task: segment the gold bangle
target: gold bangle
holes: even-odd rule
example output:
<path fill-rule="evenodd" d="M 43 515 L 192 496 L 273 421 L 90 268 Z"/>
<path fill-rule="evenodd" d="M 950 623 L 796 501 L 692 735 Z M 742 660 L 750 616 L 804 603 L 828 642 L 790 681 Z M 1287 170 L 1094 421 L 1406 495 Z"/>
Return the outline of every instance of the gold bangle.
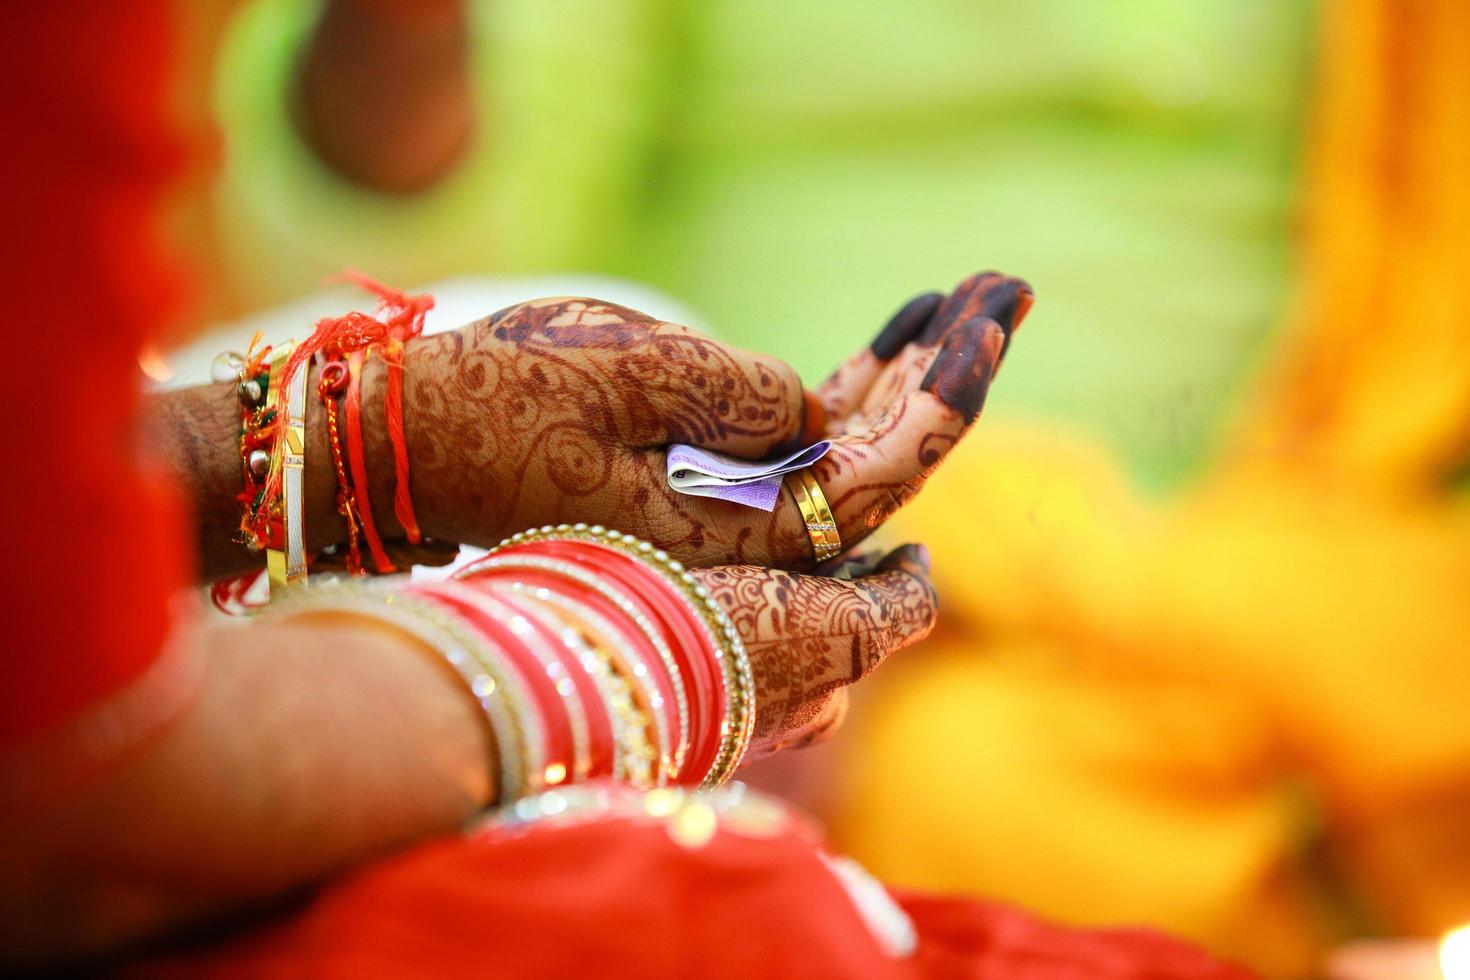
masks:
<path fill-rule="evenodd" d="M 306 377 L 310 370 L 309 364 L 303 364 L 297 375 L 288 380 L 284 376 L 284 369 L 294 349 L 294 342 L 288 342 L 277 349 L 271 361 L 265 405 L 272 405 L 282 384 L 286 384 L 285 415 L 278 423 L 282 428 L 271 458 L 271 473 L 281 472 L 281 505 L 284 549 L 267 548 L 267 569 L 270 586 L 273 591 L 304 583 L 308 580 L 305 556 L 304 507 L 305 401 Z"/>
<path fill-rule="evenodd" d="M 835 519 L 819 484 L 809 468 L 805 468 L 787 476 L 787 485 L 797 505 L 812 543 L 815 557 L 818 562 L 824 562 L 842 553 L 842 543 Z"/>

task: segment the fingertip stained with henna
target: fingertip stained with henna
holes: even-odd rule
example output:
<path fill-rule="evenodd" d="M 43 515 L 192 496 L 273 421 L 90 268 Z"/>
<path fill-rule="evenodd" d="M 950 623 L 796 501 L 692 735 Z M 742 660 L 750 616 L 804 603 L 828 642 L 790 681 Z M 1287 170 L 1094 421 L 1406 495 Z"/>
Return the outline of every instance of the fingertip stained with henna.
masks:
<path fill-rule="evenodd" d="M 992 318 L 978 318 L 960 326 L 946 336 L 938 354 L 921 384 L 921 389 L 933 393 L 947 406 L 961 414 L 967 425 L 972 424 L 982 410 L 1004 342 L 1004 332 Z"/>
<path fill-rule="evenodd" d="M 919 334 L 930 321 L 944 299 L 943 295 L 937 292 L 930 292 L 918 296 L 908 302 L 894 314 L 870 345 L 870 349 L 877 358 L 884 361 L 890 360 Z"/>

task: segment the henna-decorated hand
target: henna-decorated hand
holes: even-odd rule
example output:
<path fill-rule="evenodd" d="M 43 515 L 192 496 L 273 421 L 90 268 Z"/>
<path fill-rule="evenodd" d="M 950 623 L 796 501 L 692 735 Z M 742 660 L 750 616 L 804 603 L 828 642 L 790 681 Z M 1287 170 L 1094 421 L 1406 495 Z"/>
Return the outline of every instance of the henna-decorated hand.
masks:
<path fill-rule="evenodd" d="M 413 492 L 422 528 L 434 538 L 486 545 L 525 527 L 564 522 L 604 523 L 648 539 L 692 565 L 743 563 L 808 568 L 813 553 L 798 510 L 786 493 L 771 514 L 712 499 L 677 494 L 666 486 L 665 447 L 681 441 L 755 460 L 826 434 L 834 448 L 815 468 L 847 545 L 856 544 L 909 499 L 977 416 L 1007 341 L 1032 301 L 1029 287 L 1021 281 L 984 273 L 963 282 L 949 298 L 928 294 L 905 305 L 871 345 L 849 359 L 820 390 L 826 430 L 794 371 L 779 360 L 729 347 L 688 328 L 661 322 L 618 305 L 583 299 L 546 299 L 514 306 L 455 332 L 424 339 L 407 349 L 405 419 L 412 463 Z M 391 500 L 386 486 L 374 502 Z"/>
<path fill-rule="evenodd" d="M 937 606 L 924 547 L 906 544 L 879 561 L 873 573 L 848 581 L 744 565 L 700 569 L 694 572 L 731 617 L 748 649 L 755 681 L 757 711 L 752 756 L 803 745 L 827 735 L 839 725 L 847 709 L 847 687 L 867 675 L 893 653 L 923 639 L 934 625 Z"/>
<path fill-rule="evenodd" d="M 834 513 L 844 544 L 851 547 L 881 525 L 915 494 L 977 418 L 1012 337 L 1032 305 L 1034 295 L 1026 281 L 986 271 L 967 278 L 948 296 L 932 292 L 912 299 L 893 316 L 869 347 L 853 355 L 822 385 L 819 394 L 828 419 L 827 434 L 835 445 L 813 468 Z M 780 548 L 811 548 L 800 520 L 782 522 L 772 539 L 773 554 L 784 555 Z M 790 518 L 792 507 L 777 511 Z"/>

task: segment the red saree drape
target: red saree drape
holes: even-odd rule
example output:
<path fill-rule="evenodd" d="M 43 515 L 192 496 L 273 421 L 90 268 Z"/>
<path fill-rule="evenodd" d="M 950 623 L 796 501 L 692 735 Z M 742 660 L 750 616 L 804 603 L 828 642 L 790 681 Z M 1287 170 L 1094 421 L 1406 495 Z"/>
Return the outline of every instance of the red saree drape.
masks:
<path fill-rule="evenodd" d="M 7 53 L 0 61 L 0 101 L 8 147 L 0 156 L 0 188 L 8 247 L 3 260 L 5 356 L 4 404 L 12 456 L 3 484 L 6 548 L 3 597 L 6 652 L 0 689 L 0 747 L 12 747 L 32 735 L 80 720 L 156 667 L 168 625 L 168 595 L 188 579 L 180 512 L 146 463 L 138 438 L 138 352 L 173 310 L 179 282 L 154 241 L 163 195 L 185 160 L 184 145 L 167 127 L 171 53 L 167 4 L 151 0 L 121 4 L 44 3 L 7 5 L 2 16 Z M 71 764 L 99 758 L 125 746 L 104 732 L 76 729 Z M 129 718 L 139 716 L 137 704 L 118 705 Z"/>
<path fill-rule="evenodd" d="M 687 809 L 659 806 L 658 815 L 558 816 L 522 826 L 495 827 L 428 844 L 401 856 L 378 862 L 328 887 L 301 910 L 231 941 L 150 965 L 138 975 L 199 978 L 550 977 L 594 976 L 614 980 L 656 977 L 745 978 L 949 978 L 1051 980 L 1178 978 L 1241 980 L 1251 974 L 1213 960 L 1180 941 L 1142 930 L 1084 931 L 1052 925 L 1000 904 L 912 895 L 861 895 L 874 881 L 846 886 L 809 825 L 783 808 L 759 798 L 720 816 L 715 830 L 690 829 Z M 910 922 L 914 947 L 897 954 L 894 931 L 901 936 Z M 644 795 L 625 789 L 622 802 L 641 807 Z"/>

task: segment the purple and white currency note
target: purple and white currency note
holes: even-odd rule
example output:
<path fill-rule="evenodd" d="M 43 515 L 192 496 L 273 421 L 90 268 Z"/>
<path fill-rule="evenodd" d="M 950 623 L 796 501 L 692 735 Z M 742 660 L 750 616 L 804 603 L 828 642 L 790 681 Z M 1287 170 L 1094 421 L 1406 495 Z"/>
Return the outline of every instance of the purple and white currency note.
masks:
<path fill-rule="evenodd" d="M 779 459 L 754 462 L 683 444 L 670 446 L 667 456 L 667 476 L 670 488 L 682 494 L 711 497 L 770 512 L 778 501 L 784 475 L 808 467 L 822 458 L 831 447 L 830 441 L 823 440 Z"/>

